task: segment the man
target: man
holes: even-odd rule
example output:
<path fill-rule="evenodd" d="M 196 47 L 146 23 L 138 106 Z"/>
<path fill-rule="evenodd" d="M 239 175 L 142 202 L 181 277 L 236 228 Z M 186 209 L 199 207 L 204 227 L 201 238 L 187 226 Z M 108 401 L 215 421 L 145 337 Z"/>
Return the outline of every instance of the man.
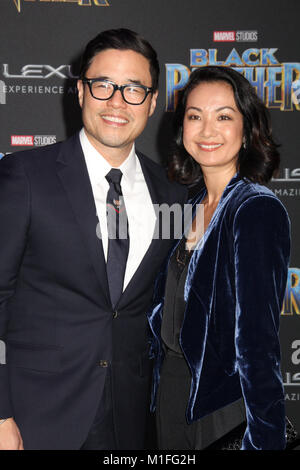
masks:
<path fill-rule="evenodd" d="M 155 276 L 173 241 L 152 238 L 156 220 L 153 204 L 184 203 L 186 195 L 185 189 L 168 181 L 162 168 L 135 150 L 134 141 L 143 130 L 156 105 L 159 69 L 156 54 L 148 42 L 132 31 L 122 29 L 103 32 L 88 44 L 84 53 L 77 89 L 85 128 L 65 142 L 3 158 L 0 164 L 0 337 L 6 344 L 6 364 L 0 367 L 0 449 L 143 449 L 149 404 L 150 362 L 148 356 L 148 335 L 146 313 L 151 301 Z M 129 237 L 110 237 L 110 217 L 115 214 L 115 225 L 119 226 L 121 212 L 127 213 Z"/>

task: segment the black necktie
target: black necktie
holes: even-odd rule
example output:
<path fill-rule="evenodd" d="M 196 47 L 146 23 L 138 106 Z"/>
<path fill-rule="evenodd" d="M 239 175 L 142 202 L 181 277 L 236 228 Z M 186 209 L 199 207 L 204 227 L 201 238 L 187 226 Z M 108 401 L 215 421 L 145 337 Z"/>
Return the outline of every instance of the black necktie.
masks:
<path fill-rule="evenodd" d="M 122 194 L 120 183 L 122 176 L 122 172 L 118 169 L 111 169 L 106 178 L 110 186 L 107 195 L 107 215 L 108 237 L 107 272 L 111 300 L 114 308 L 123 292 L 123 284 L 129 248 L 128 226 L 126 210 Z"/>

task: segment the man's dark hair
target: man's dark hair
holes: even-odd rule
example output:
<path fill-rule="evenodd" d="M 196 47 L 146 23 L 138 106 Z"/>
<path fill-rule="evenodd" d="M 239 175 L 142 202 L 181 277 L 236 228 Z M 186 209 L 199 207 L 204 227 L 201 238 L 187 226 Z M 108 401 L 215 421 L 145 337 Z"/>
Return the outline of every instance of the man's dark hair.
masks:
<path fill-rule="evenodd" d="M 277 149 L 278 145 L 273 141 L 271 125 L 268 109 L 256 94 L 255 90 L 243 75 L 229 67 L 211 66 L 195 69 L 191 74 L 185 87 L 180 93 L 174 117 L 175 150 L 169 162 L 169 178 L 187 184 L 196 183 L 201 177 L 201 169 L 198 163 L 188 154 L 183 145 L 183 124 L 187 99 L 191 91 L 201 83 L 222 82 L 228 83 L 232 88 L 236 104 L 243 117 L 243 126 L 245 146 L 241 147 L 238 157 L 237 168 L 241 176 L 262 184 L 266 183 L 278 172 L 280 160 L 279 153 Z"/>
<path fill-rule="evenodd" d="M 149 42 L 137 33 L 127 29 L 121 28 L 119 29 L 113 29 L 102 32 L 89 42 L 86 47 L 81 60 L 80 79 L 84 78 L 87 71 L 92 62 L 93 58 L 99 53 L 107 49 L 126 50 L 132 50 L 144 56 L 149 62 L 153 91 L 156 91 L 158 87 L 159 73 L 159 65 L 156 52 L 152 47 Z"/>

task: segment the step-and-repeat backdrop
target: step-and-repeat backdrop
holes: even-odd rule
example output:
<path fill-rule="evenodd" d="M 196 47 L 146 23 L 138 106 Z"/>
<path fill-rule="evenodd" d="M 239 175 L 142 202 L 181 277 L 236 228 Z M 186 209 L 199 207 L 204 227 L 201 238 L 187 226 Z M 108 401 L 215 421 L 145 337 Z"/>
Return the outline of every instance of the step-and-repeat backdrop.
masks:
<path fill-rule="evenodd" d="M 158 107 L 145 132 L 139 139 L 138 148 L 162 164 L 169 152 L 171 137 L 171 119 L 178 91 L 184 86 L 192 68 L 218 64 L 236 68 L 249 79 L 271 112 L 275 136 L 281 144 L 282 165 L 280 176 L 269 186 L 287 207 L 292 223 L 292 253 L 285 298 L 281 318 L 282 370 L 285 386 L 287 412 L 300 432 L 300 229 L 299 212 L 300 190 L 300 163 L 299 158 L 300 138 L 300 68 L 299 27 L 300 7 L 299 0 L 252 0 L 248 3 L 237 0 L 89 0 L 0 0 L 0 158 L 7 153 L 53 143 L 64 139 L 81 127 L 80 109 L 77 103 L 76 86 L 80 55 L 85 44 L 101 30 L 120 27 L 130 28 L 144 35 L 158 52 L 161 68 L 160 95 Z"/>

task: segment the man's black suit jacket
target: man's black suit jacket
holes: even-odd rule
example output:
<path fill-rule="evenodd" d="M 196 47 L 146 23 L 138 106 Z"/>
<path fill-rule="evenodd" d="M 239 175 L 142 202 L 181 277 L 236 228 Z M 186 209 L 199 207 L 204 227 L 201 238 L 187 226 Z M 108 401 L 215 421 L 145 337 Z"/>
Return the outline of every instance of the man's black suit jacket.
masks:
<path fill-rule="evenodd" d="M 0 366 L 0 418 L 13 416 L 21 431 L 25 449 L 79 449 L 86 438 L 99 405 L 107 371 L 107 364 L 111 364 L 115 427 L 119 449 L 141 449 L 144 445 L 145 424 L 149 406 L 150 362 L 148 356 L 148 336 L 146 311 L 151 301 L 155 275 L 172 245 L 172 240 L 153 240 L 139 267 L 123 293 L 118 305 L 117 311 L 113 312 L 109 296 L 105 262 L 101 240 L 96 236 L 97 216 L 90 182 L 78 134 L 65 142 L 4 157 L 0 163 L 0 337 L 6 344 L 6 364 Z M 186 189 L 168 181 L 162 168 L 138 152 L 138 156 L 153 203 L 160 204 L 185 203 Z"/>

